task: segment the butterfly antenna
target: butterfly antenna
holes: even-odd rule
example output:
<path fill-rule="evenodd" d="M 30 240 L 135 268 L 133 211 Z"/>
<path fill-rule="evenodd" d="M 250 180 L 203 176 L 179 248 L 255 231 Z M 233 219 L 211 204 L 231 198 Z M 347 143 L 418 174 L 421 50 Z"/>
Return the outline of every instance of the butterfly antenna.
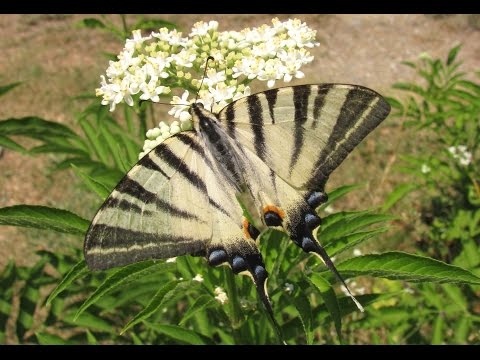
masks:
<path fill-rule="evenodd" d="M 195 98 L 195 102 L 196 102 L 198 98 L 199 92 L 203 84 L 204 80 L 206 76 L 206 72 L 208 68 L 208 63 L 211 59 L 212 61 L 216 60 L 211 56 L 208 56 L 206 60 L 206 62 L 203 75 L 202 78 L 201 83 L 198 90 Z"/>
<path fill-rule="evenodd" d="M 321 258 L 329 270 L 334 274 L 337 279 L 345 288 L 348 294 L 357 307 L 361 312 L 364 312 L 364 308 L 351 292 L 344 280 L 334 265 L 331 259 L 323 248 L 323 247 L 319 245 L 317 246 L 316 247 L 316 252 Z"/>

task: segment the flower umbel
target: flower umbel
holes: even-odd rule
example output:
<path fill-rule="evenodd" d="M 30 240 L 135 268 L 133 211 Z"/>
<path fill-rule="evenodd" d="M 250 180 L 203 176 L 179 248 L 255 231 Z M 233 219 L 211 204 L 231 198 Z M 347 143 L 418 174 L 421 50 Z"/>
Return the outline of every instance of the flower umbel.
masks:
<path fill-rule="evenodd" d="M 101 76 L 101 87 L 96 90 L 97 96 L 102 96 L 102 104 L 110 106 L 110 111 L 114 111 L 116 105 L 123 102 L 132 107 L 140 100 L 159 102 L 161 97 L 170 95 L 171 91 L 179 88 L 182 97 L 174 96 L 171 102 L 173 108 L 168 112 L 181 123 L 166 125 L 171 127 L 165 132 L 160 126 L 147 133 L 147 139 L 140 157 L 171 135 L 179 131 L 191 129 L 191 117 L 188 111 L 189 104 L 193 102 L 198 93 L 197 101 L 203 103 L 206 109 L 217 112 L 229 103 L 250 94 L 249 83 L 255 79 L 266 81 L 268 87 L 273 87 L 276 81 L 288 82 L 295 78 L 304 78 L 304 73 L 299 69 L 304 65 L 310 63 L 314 58 L 307 49 L 320 45 L 315 40 L 316 32 L 298 19 L 292 19 L 282 22 L 275 17 L 270 25 L 265 25 L 255 28 L 247 28 L 240 31 L 218 31 L 219 24 L 215 21 L 195 23 L 188 37 L 183 37 L 181 32 L 164 28 L 143 37 L 140 30 L 133 31 L 132 38 L 127 40 L 124 48 L 117 57 L 118 61 L 110 61 L 106 74 Z M 208 56 L 215 58 L 208 65 L 206 76 L 201 83 Z"/>

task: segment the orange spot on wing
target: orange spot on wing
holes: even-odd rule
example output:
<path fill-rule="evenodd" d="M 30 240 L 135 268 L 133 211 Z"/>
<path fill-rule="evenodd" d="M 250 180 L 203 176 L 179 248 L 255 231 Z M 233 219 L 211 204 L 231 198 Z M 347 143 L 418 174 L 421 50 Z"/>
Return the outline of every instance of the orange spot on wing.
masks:
<path fill-rule="evenodd" d="M 263 208 L 263 212 L 264 214 L 270 211 L 275 213 L 283 220 L 284 216 L 285 218 L 285 213 L 282 209 L 277 207 L 273 205 L 268 205 Z"/>
<path fill-rule="evenodd" d="M 242 226 L 243 224 L 243 230 L 244 234 L 247 239 L 251 239 L 250 233 L 249 233 L 248 229 L 249 223 L 247 219 L 243 219 Z"/>

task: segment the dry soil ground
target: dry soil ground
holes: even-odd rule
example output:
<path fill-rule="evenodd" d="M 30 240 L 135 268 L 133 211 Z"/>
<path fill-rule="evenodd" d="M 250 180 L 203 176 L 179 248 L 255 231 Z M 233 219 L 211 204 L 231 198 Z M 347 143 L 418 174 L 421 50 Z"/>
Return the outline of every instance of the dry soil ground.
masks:
<path fill-rule="evenodd" d="M 392 94 L 391 86 L 394 82 L 414 79 L 415 75 L 410 69 L 399 64 L 403 60 L 414 60 L 424 51 L 435 57 L 444 57 L 450 48 L 459 43 L 464 45 L 460 55 L 464 62 L 464 70 L 480 70 L 480 22 L 478 16 L 460 15 L 443 16 L 423 15 L 311 15 L 277 15 L 281 20 L 297 16 L 317 31 L 321 46 L 313 50 L 315 61 L 305 69 L 307 82 L 341 82 L 361 84 L 388 95 Z M 102 52 L 118 52 L 123 46 L 110 35 L 96 30 L 79 28 L 75 26 L 85 15 L 0 15 L 0 85 L 23 80 L 22 85 L 1 98 L 0 119 L 36 115 L 62 123 L 73 124 L 75 111 L 81 109 L 70 97 L 81 93 L 94 91 L 107 64 Z M 51 160 L 47 157 L 31 158 L 6 150 L 0 160 L 0 207 L 23 203 L 55 206 L 76 211 L 87 217 L 94 215 L 90 210 L 84 209 L 72 174 L 68 172 L 49 175 L 46 169 Z M 363 208 L 379 203 L 397 180 L 391 168 L 397 157 L 396 150 L 410 145 L 409 137 L 398 126 L 398 119 L 382 125 L 362 146 L 362 151 L 352 155 L 332 178 L 332 185 L 366 181 L 368 185 L 365 192 L 355 196 L 354 207 Z M 30 262 L 34 248 L 55 246 L 66 241 L 81 246 L 82 240 L 9 227 L 0 227 L 0 268 L 11 256 L 21 263 Z M 239 30 L 269 22 L 274 15 L 150 15 L 179 24 L 186 34 L 193 23 L 200 20 L 219 20 L 221 30 Z M 108 16 L 118 23 L 118 16 Z M 127 18 L 135 22 L 136 15 Z M 359 153 L 368 154 L 366 159 Z"/>

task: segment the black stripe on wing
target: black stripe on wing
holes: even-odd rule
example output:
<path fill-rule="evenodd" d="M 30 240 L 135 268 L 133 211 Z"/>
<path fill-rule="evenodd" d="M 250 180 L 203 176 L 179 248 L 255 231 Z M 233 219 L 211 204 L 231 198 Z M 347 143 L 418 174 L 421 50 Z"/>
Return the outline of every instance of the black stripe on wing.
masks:
<path fill-rule="evenodd" d="M 266 152 L 265 145 L 264 124 L 263 115 L 263 111 L 261 103 L 259 97 L 256 95 L 247 96 L 248 111 L 250 119 L 251 128 L 254 135 L 254 145 L 257 156 L 264 161 Z"/>
<path fill-rule="evenodd" d="M 297 86 L 293 87 L 293 100 L 295 112 L 294 115 L 294 147 L 291 155 L 290 164 L 290 176 L 298 160 L 304 141 L 304 132 L 305 130 L 303 126 L 307 120 L 308 116 L 308 101 L 311 91 L 311 86 L 307 85 L 303 86 Z"/>
<path fill-rule="evenodd" d="M 115 190 L 120 193 L 127 194 L 133 197 L 146 204 L 155 204 L 158 209 L 167 212 L 171 215 L 186 219 L 194 219 L 198 221 L 203 222 L 198 216 L 187 211 L 174 206 L 173 204 L 167 202 L 160 198 L 154 193 L 147 190 L 140 184 L 136 181 L 132 179 L 127 175 L 120 183 Z M 113 207 L 109 205 L 115 204 L 108 201 L 103 206 Z"/>
<path fill-rule="evenodd" d="M 305 186 L 309 189 L 318 189 L 323 190 L 325 184 L 329 176 L 340 164 L 355 147 L 377 126 L 384 120 L 390 111 L 390 106 L 385 99 L 373 91 L 362 87 L 353 87 L 347 94 L 334 127 L 314 166 L 315 172 Z M 357 125 L 358 121 L 364 116 L 365 110 L 371 108 L 363 120 L 361 124 Z"/>
<path fill-rule="evenodd" d="M 87 264 L 92 270 L 100 270 L 132 263 L 149 259 L 160 258 L 166 258 L 188 254 L 196 256 L 206 256 L 206 247 L 210 239 L 202 239 L 171 235 L 140 232 L 102 224 L 97 224 L 91 226 L 87 234 L 85 245 L 85 256 Z"/>

